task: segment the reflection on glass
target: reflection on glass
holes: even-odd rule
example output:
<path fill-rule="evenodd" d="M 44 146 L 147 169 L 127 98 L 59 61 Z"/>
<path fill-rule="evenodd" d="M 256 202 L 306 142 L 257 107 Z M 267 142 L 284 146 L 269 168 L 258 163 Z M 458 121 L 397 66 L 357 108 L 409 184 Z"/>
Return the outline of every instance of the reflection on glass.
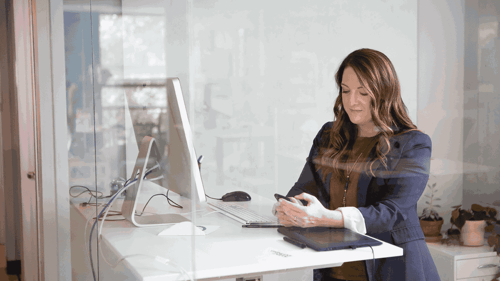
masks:
<path fill-rule="evenodd" d="M 101 63 L 104 68 L 110 71 L 112 75 L 109 84 L 119 84 L 124 82 L 124 80 L 138 82 L 149 81 L 153 79 L 166 79 L 165 48 L 164 42 L 165 36 L 165 17 L 162 15 L 140 15 L 101 14 L 99 17 L 99 45 L 102 56 Z"/>
<path fill-rule="evenodd" d="M 107 194 L 114 192 L 109 188 L 111 180 L 127 177 L 125 149 L 126 144 L 125 123 L 129 109 L 134 125 L 137 143 L 146 135 L 156 137 L 160 142 L 161 147 L 165 147 L 161 122 L 166 111 L 165 80 L 166 76 L 164 39 L 165 35 L 165 17 L 160 15 L 123 15 L 119 13 L 92 13 L 92 27 L 89 13 L 85 11 L 77 12 L 65 12 L 67 74 L 68 110 L 68 124 L 71 137 L 69 153 L 71 185 L 94 186 L 97 177 L 97 189 Z M 96 176 L 93 167 L 95 163 L 98 167 Z M 94 134 L 96 144 L 94 152 Z"/>
<path fill-rule="evenodd" d="M 480 91 L 485 92 L 492 92 L 496 89 L 500 89 L 500 82 L 498 78 L 500 75 L 500 39 L 498 35 L 500 31 L 498 18 L 493 16 L 484 16 L 480 18 L 478 34 L 479 39 L 478 54 L 479 59 L 478 64 L 479 66 L 477 76 L 480 83 Z"/>

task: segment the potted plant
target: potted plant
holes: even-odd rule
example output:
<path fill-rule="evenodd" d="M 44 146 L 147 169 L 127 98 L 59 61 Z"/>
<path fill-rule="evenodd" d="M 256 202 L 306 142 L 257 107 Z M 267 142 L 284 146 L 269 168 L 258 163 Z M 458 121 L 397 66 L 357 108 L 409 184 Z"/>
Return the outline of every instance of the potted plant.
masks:
<path fill-rule="evenodd" d="M 485 232 L 493 233 L 495 223 L 497 223 L 496 216 L 497 212 L 494 208 L 488 207 L 484 207 L 478 204 L 472 204 L 471 209 L 467 210 L 461 209 L 461 205 L 455 206 L 450 220 L 452 226 L 447 234 L 452 235 L 458 232 L 452 229 L 455 225 L 460 233 L 460 242 L 466 246 L 484 246 L 484 236 Z"/>
<path fill-rule="evenodd" d="M 441 233 L 441 228 L 443 224 L 443 218 L 439 216 L 438 212 L 433 208 L 438 208 L 442 207 L 435 202 L 441 200 L 435 196 L 436 188 L 436 183 L 430 184 L 428 182 L 427 186 L 430 192 L 424 195 L 429 200 L 426 200 L 427 207 L 424 209 L 422 214 L 419 218 L 420 224 L 423 232 L 426 238 L 426 241 L 431 242 L 439 241 L 442 237 Z"/>

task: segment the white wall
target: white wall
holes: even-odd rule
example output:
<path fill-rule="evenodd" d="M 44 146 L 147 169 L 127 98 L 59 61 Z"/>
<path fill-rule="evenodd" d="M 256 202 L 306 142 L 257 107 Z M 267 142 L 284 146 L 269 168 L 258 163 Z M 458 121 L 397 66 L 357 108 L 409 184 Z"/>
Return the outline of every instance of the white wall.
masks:
<path fill-rule="evenodd" d="M 466 10 L 465 19 L 466 27 L 465 38 L 466 42 L 465 55 L 466 62 L 465 69 L 465 85 L 464 148 L 464 207 L 469 208 L 472 203 L 487 205 L 493 204 L 500 210 L 500 118 L 499 113 L 500 107 L 500 2 L 493 0 L 480 1 L 476 0 L 465 0 Z"/>
<path fill-rule="evenodd" d="M 441 208 L 437 210 L 444 218 L 444 224 L 442 230 L 449 228 L 451 206 L 462 204 L 463 180 L 463 142 L 464 94 L 464 79 L 464 0 L 458 1 L 451 0 L 443 1 L 422 0 L 418 2 L 418 128 L 431 137 L 433 144 L 430 184 L 436 182 L 438 190 L 437 196 L 441 199 Z M 425 206 L 426 197 L 422 197 L 418 205 L 419 214 Z"/>
<path fill-rule="evenodd" d="M 206 2 L 193 2 L 189 33 L 190 57 L 190 93 L 191 119 L 195 129 L 197 153 L 205 155 L 202 171 L 206 191 L 210 196 L 217 197 L 227 191 L 244 188 L 269 197 L 275 192 L 286 193 L 297 180 L 318 129 L 326 122 L 333 120 L 333 106 L 337 93 L 334 75 L 343 58 L 358 48 L 372 48 L 384 52 L 393 62 L 401 82 L 403 99 L 408 108 L 412 120 L 417 120 L 417 1 L 279 1 L 257 1 L 237 2 L 222 0 Z"/>

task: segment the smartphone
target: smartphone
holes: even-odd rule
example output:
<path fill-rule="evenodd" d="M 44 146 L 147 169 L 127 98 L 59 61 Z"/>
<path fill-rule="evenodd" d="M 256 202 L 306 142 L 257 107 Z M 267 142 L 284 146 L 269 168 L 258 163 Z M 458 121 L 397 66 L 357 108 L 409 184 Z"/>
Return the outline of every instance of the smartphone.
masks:
<path fill-rule="evenodd" d="M 282 195 L 275 193 L 274 196 L 278 202 L 280 200 L 278 199 L 283 199 L 289 201 L 289 202 L 293 202 L 291 199 Z"/>

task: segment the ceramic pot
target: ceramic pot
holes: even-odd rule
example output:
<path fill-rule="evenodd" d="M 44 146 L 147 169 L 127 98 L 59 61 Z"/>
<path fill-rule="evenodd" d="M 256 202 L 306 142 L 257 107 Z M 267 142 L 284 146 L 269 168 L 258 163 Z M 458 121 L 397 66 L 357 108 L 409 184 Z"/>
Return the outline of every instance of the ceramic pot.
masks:
<path fill-rule="evenodd" d="M 444 220 L 442 219 L 437 221 L 433 221 L 419 220 L 423 232 L 426 237 L 435 237 L 440 235 L 442 225 L 443 225 Z"/>
<path fill-rule="evenodd" d="M 461 230 L 460 239 L 464 246 L 484 246 L 484 236 L 486 223 L 484 220 L 478 221 L 471 221 L 467 220 Z"/>

